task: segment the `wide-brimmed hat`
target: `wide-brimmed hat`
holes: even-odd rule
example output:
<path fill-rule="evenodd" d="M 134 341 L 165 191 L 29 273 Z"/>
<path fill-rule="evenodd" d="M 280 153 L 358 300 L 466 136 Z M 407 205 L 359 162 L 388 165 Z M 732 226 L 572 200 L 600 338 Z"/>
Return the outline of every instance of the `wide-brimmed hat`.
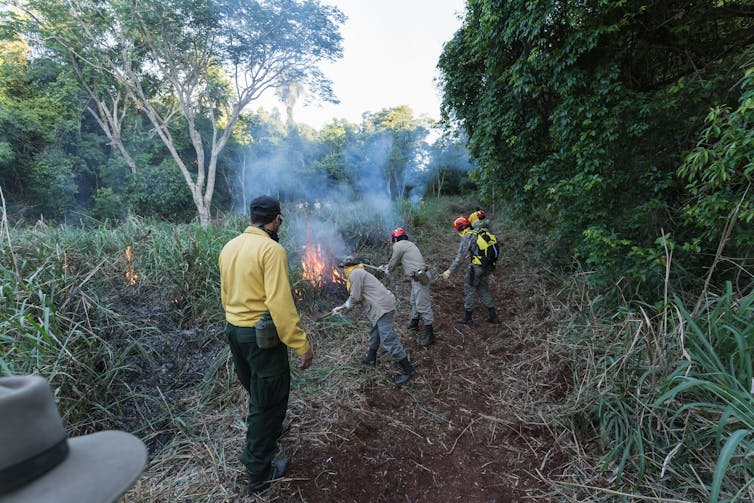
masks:
<path fill-rule="evenodd" d="M 361 263 L 361 261 L 359 258 L 349 255 L 350 256 L 343 257 L 340 261 L 338 265 L 338 267 L 343 268 L 357 265 Z"/>
<path fill-rule="evenodd" d="M 131 487 L 146 467 L 148 452 L 143 442 L 131 434 L 120 431 L 103 431 L 78 437 L 68 438 L 48 383 L 43 377 L 28 375 L 0 378 L 0 503 L 109 503 L 114 502 Z"/>

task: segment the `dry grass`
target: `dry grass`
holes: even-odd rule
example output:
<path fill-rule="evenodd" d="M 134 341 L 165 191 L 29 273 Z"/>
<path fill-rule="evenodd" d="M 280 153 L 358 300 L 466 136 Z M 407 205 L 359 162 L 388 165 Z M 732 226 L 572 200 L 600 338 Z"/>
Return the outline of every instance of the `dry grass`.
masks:
<path fill-rule="evenodd" d="M 342 429 L 346 417 L 362 417 L 385 422 L 387 427 L 422 441 L 428 427 L 434 430 L 447 455 L 453 456 L 463 442 L 488 438 L 491 445 L 512 434 L 518 447 L 510 447 L 520 460 L 538 459 L 532 466 L 544 471 L 558 455 L 550 439 L 558 433 L 548 431 L 547 421 L 568 389 L 568 368 L 558 351 L 560 313 L 554 304 L 547 302 L 551 279 L 547 271 L 533 267 L 524 258 L 534 243 L 529 237 L 501 227 L 499 234 L 504 236 L 508 245 L 507 258 L 495 275 L 501 290 L 500 308 L 506 321 L 498 330 L 509 336 L 486 338 L 474 360 L 450 361 L 449 367 L 423 368 L 415 384 L 407 392 L 414 406 L 401 418 L 375 409 L 369 403 L 371 392 L 393 368 L 390 361 L 380 361 L 375 372 L 365 372 L 355 358 L 365 350 L 368 325 L 356 311 L 346 318 L 333 316 L 316 323 L 305 315 L 301 318 L 315 348 L 315 364 L 305 372 L 295 370 L 287 420 L 292 428 L 281 441 L 284 452 L 295 460 L 308 451 L 336 448 L 340 451 L 358 449 L 363 440 Z M 310 480 L 286 479 L 261 496 L 244 496 L 245 475 L 238 459 L 244 436 L 246 397 L 234 380 L 231 363 L 227 358 L 214 380 L 211 397 L 175 438 L 159 452 L 129 497 L 137 501 L 305 501 L 308 496 L 300 493 L 303 482 L 313 487 L 335 473 L 325 460 Z M 434 403 L 452 388 L 459 386 L 480 391 L 486 412 L 462 409 L 456 418 L 438 412 Z M 429 247 L 430 236 L 422 234 L 426 259 L 438 269 L 446 266 L 454 255 L 456 243 L 442 226 L 436 226 L 444 245 Z M 436 317 L 455 317 L 460 293 L 457 283 L 454 287 L 437 286 L 434 291 L 435 304 L 443 307 Z M 455 328 L 451 322 L 445 336 L 450 342 L 450 350 L 465 351 L 472 340 L 467 332 Z M 500 474 L 501 484 L 523 486 L 524 480 L 547 478 L 534 470 L 526 475 Z M 435 469 L 425 463 L 415 463 L 416 470 L 429 474 L 439 484 L 445 483 Z M 547 499 L 547 485 L 525 489 L 531 498 Z M 408 286 L 399 284 L 399 297 L 404 303 Z M 204 394 L 198 393 L 194 400 L 202 403 Z M 402 303 L 398 312 L 404 312 L 408 306 Z M 446 365 L 437 360 L 429 365 Z M 421 364 L 429 364 L 423 355 Z"/>
<path fill-rule="evenodd" d="M 175 424 L 175 428 L 180 431 L 153 459 L 147 471 L 127 496 L 134 501 L 276 501 L 284 496 L 279 484 L 262 496 L 248 497 L 243 494 L 247 480 L 244 468 L 239 461 L 245 430 L 245 417 L 248 397 L 233 376 L 232 362 L 228 354 L 216 378 L 211 400 L 204 402 L 202 391 L 187 400 L 204 404 L 188 424 Z M 340 441 L 332 426 L 338 422 L 338 411 L 343 407 L 354 409 L 361 408 L 365 398 L 360 391 L 362 382 L 367 378 L 357 365 L 356 357 L 366 345 L 365 340 L 354 340 L 351 335 L 359 325 L 336 316 L 318 323 L 303 318 L 303 322 L 312 342 L 315 353 L 315 366 L 305 371 L 293 370 L 293 387 L 286 421 L 293 425 L 283 439 L 281 446 L 285 453 L 295 459 L 298 450 L 314 448 L 319 445 L 331 445 Z M 291 359 L 292 366 L 297 361 L 294 354 Z"/>

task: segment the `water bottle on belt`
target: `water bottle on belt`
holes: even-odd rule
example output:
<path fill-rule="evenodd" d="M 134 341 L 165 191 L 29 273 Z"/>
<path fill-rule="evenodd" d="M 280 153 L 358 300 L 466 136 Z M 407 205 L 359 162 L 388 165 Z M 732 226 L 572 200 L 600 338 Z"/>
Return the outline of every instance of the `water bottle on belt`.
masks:
<path fill-rule="evenodd" d="M 277 331 L 270 314 L 268 310 L 257 323 L 254 327 L 255 329 L 257 346 L 262 349 L 271 349 L 277 346 L 280 342 Z"/>
<path fill-rule="evenodd" d="M 427 268 L 423 268 L 413 273 L 412 278 L 417 281 L 423 285 L 429 285 L 431 281 L 428 272 Z"/>

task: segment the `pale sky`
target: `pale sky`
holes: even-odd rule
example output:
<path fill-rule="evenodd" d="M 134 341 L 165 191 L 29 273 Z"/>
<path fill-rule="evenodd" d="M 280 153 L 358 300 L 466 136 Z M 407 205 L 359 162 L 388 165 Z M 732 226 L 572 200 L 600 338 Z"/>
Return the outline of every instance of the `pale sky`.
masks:
<path fill-rule="evenodd" d="M 465 0 L 322 0 L 325 4 L 336 5 L 348 18 L 341 28 L 343 39 L 343 58 L 334 64 L 323 64 L 321 67 L 326 77 L 332 81 L 334 93 L 340 101 L 339 105 L 315 103 L 305 107 L 300 103 L 294 108 L 294 120 L 319 129 L 333 118 L 344 118 L 358 124 L 364 111 L 375 112 L 385 108 L 407 105 L 412 108 L 416 117 L 424 114 L 439 120 L 440 95 L 433 81 L 438 74 L 436 67 L 444 43 L 450 40 L 461 24 L 458 18 L 464 12 Z M 285 118 L 285 107 L 276 102 L 275 98 L 269 96 L 256 104 L 268 109 L 277 106 Z"/>

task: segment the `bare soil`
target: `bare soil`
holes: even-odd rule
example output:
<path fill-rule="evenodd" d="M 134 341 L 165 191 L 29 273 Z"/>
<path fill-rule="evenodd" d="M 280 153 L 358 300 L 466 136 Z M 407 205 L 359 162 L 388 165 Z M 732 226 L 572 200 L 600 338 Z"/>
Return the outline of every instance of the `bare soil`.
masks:
<path fill-rule="evenodd" d="M 354 392 L 358 399 L 345 399 L 333 404 L 309 397 L 291 420 L 289 435 L 281 442 L 292 461 L 285 478 L 258 499 L 266 501 L 349 502 L 502 502 L 549 501 L 547 480 L 562 474 L 567 460 L 543 418 L 562 401 L 569 386 L 568 368 L 547 352 L 545 341 L 554 325 L 553 315 L 543 298 L 544 280 L 522 260 L 523 254 L 509 253 L 494 275 L 489 285 L 501 320 L 500 324 L 488 324 L 486 308 L 477 303 L 472 325 L 466 326 L 454 322 L 463 312 L 463 268 L 446 283 L 440 279 L 432 288 L 437 343 L 425 349 L 417 343 L 423 333 L 407 330 L 409 284 L 401 283 L 398 290 L 399 305 L 396 328 L 418 374 L 409 384 L 399 389 L 392 383 L 401 371 L 385 352 L 379 353 L 377 367 L 356 370 L 363 378 Z M 429 263 L 446 266 L 455 254 L 456 240 L 449 240 L 424 254 Z M 355 343 L 354 354 L 366 351 L 363 334 Z M 319 434 L 325 414 L 328 432 L 325 442 Z"/>

